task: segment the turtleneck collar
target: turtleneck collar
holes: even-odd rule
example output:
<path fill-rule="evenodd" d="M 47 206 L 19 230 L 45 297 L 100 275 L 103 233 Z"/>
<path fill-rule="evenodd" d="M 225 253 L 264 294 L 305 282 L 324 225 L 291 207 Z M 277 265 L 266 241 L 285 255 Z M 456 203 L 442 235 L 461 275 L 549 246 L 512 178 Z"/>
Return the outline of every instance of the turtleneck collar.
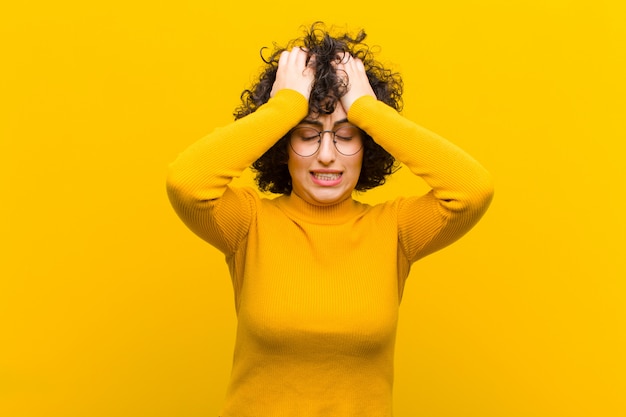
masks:
<path fill-rule="evenodd" d="M 366 206 L 361 203 L 354 200 L 351 197 L 339 203 L 331 205 L 314 205 L 305 201 L 294 193 L 290 195 L 284 195 L 276 199 L 276 203 L 280 209 L 287 213 L 289 217 L 297 218 L 313 224 L 339 224 L 344 223 L 362 213 L 366 210 Z"/>

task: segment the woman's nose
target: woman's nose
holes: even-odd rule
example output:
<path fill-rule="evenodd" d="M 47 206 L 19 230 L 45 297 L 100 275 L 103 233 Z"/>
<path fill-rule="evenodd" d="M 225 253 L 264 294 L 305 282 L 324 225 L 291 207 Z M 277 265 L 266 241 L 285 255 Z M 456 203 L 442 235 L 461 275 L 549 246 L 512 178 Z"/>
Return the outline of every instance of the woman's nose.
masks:
<path fill-rule="evenodd" d="M 337 155 L 337 151 L 334 142 L 334 137 L 332 132 L 323 132 L 322 134 L 320 146 L 317 156 L 318 161 L 326 165 L 331 163 L 335 160 Z"/>

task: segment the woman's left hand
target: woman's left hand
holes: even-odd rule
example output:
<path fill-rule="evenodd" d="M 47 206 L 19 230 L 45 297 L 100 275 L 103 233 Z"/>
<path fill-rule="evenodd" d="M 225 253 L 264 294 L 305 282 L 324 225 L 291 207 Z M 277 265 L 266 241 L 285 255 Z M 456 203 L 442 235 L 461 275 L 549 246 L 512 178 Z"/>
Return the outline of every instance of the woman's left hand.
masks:
<path fill-rule="evenodd" d="M 370 84 L 362 61 L 358 58 L 354 57 L 347 53 L 336 66 L 340 76 L 347 76 L 348 86 L 348 91 L 341 98 L 341 103 L 347 113 L 353 103 L 359 98 L 366 95 L 369 95 L 375 98 L 377 98 Z"/>

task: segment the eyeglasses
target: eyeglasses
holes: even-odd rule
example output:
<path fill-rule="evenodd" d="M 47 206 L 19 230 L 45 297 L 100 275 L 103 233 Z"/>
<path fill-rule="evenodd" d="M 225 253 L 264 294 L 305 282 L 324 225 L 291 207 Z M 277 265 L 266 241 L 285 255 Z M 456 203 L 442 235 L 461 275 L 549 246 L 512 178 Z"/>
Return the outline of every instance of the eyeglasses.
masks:
<path fill-rule="evenodd" d="M 363 145 L 362 134 L 361 130 L 355 126 L 343 126 L 334 131 L 330 130 L 320 131 L 311 127 L 297 127 L 292 130 L 289 135 L 289 142 L 293 151 L 300 156 L 305 157 L 309 157 L 317 153 L 321 145 L 322 138 L 325 133 L 331 133 L 334 145 L 338 152 L 345 156 L 351 156 L 357 154 L 361 149 Z"/>

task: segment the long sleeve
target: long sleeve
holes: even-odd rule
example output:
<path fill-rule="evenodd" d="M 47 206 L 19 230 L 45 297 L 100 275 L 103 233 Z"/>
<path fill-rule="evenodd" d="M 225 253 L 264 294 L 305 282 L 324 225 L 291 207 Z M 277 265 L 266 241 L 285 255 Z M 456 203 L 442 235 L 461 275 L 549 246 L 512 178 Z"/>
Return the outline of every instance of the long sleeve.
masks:
<path fill-rule="evenodd" d="M 171 202 L 178 215 L 193 232 L 225 253 L 233 252 L 246 232 L 253 212 L 253 204 L 256 197 L 251 190 L 243 190 L 231 189 L 228 185 L 278 140 L 283 136 L 307 114 L 308 104 L 304 96 L 293 90 L 282 90 L 255 112 L 224 127 L 217 129 L 182 152 L 170 166 L 167 181 L 167 191 Z"/>
<path fill-rule="evenodd" d="M 425 196 L 400 199 L 398 203 L 398 220 L 400 245 L 409 264 L 452 243 L 472 228 L 485 212 L 493 196 L 493 184 L 490 174 L 473 158 L 454 144 L 398 114 L 396 110 L 371 97 L 367 96 L 357 100 L 350 109 L 348 119 L 364 130 L 397 159 L 406 165 L 412 173 L 420 177 L 433 189 Z"/>

